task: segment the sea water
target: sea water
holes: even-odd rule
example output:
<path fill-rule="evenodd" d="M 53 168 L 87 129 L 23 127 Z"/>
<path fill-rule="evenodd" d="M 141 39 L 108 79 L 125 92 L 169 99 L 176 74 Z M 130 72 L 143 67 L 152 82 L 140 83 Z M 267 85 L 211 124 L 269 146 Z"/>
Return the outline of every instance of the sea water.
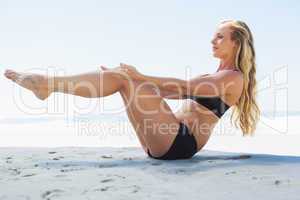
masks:
<path fill-rule="evenodd" d="M 67 119 L 63 117 L 45 116 L 28 116 L 16 118 L 2 116 L 0 119 L 0 147 L 50 147 L 73 146 L 96 147 L 102 147 L 106 146 L 113 147 L 141 147 L 135 132 L 131 124 L 126 115 L 102 115 L 93 115 L 79 116 Z M 258 153 L 284 155 L 300 155 L 300 132 L 297 126 L 300 120 L 300 113 L 290 113 L 287 115 L 283 113 L 273 116 L 267 113 L 262 114 L 254 136 L 250 137 L 243 137 L 241 130 L 234 127 L 230 121 L 230 114 L 228 111 L 221 119 L 216 126 L 208 142 L 203 149 L 233 152 Z"/>

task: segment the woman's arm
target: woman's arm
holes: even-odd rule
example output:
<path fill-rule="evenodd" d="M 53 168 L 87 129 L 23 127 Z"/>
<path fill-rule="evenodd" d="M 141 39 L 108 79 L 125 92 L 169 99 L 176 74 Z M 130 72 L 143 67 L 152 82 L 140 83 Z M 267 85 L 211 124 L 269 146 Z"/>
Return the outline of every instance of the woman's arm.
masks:
<path fill-rule="evenodd" d="M 130 79 L 144 81 L 145 79 L 144 75 L 143 75 L 140 73 L 131 73 L 131 71 L 127 71 L 121 68 L 120 67 L 112 68 L 108 68 L 104 66 L 100 66 L 103 71 L 107 71 L 116 72 L 116 76 L 120 78 Z M 159 88 L 159 93 L 161 97 L 168 99 L 183 99 L 182 95 L 177 92 L 173 90 L 167 90 L 166 87 L 159 87 L 159 85 L 155 84 L 155 86 Z M 125 71 L 127 72 L 125 73 L 124 73 Z M 167 79 L 169 79 L 168 77 Z"/>
<path fill-rule="evenodd" d="M 163 90 L 175 92 L 179 92 L 177 93 L 180 94 L 184 93 L 183 89 L 187 87 L 186 86 L 188 82 L 185 80 L 180 79 L 176 78 L 166 77 L 158 77 L 146 75 L 141 75 L 138 80 L 144 81 L 152 83 L 158 87 Z"/>
<path fill-rule="evenodd" d="M 175 92 L 180 96 L 188 95 L 209 96 L 219 96 L 227 94 L 234 93 L 235 90 L 240 89 L 243 83 L 243 80 L 241 76 L 238 72 L 230 71 L 224 71 L 213 74 L 207 74 L 198 76 L 189 80 L 182 80 L 177 78 L 157 77 L 145 75 L 140 75 L 139 80 L 151 82 L 164 90 Z"/>
<path fill-rule="evenodd" d="M 163 90 L 171 92 L 176 93 L 181 97 L 185 95 L 213 96 L 217 96 L 221 95 L 221 82 L 223 81 L 221 76 L 211 75 L 204 75 L 198 76 L 189 80 L 184 80 L 176 78 L 166 77 L 159 77 L 140 74 L 139 75 L 134 77 L 135 80 L 138 80 L 151 83 Z"/>
<path fill-rule="evenodd" d="M 160 96 L 166 99 L 185 99 L 185 97 L 184 97 L 180 94 L 177 92 L 172 91 L 163 89 L 161 88 L 159 88 L 159 92 Z"/>
<path fill-rule="evenodd" d="M 135 80 L 146 81 L 154 84 L 161 89 L 164 90 L 177 93 L 180 96 L 188 95 L 209 96 L 219 96 L 227 94 L 235 93 L 235 91 L 240 90 L 243 84 L 243 77 L 239 72 L 227 70 L 222 71 L 212 74 L 207 74 L 198 76 L 189 80 L 184 80 L 176 78 L 150 76 L 142 74 L 135 69 L 135 67 L 121 63 L 120 68 L 116 69 L 126 73 L 128 77 Z"/>

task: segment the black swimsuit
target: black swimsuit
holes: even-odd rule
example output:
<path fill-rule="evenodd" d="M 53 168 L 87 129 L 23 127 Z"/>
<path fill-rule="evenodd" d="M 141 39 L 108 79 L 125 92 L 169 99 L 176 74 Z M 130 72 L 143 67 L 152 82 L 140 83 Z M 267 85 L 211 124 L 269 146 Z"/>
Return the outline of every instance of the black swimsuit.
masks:
<path fill-rule="evenodd" d="M 148 148 L 148 156 L 157 159 L 165 160 L 186 159 L 191 158 L 193 155 L 197 153 L 197 144 L 194 135 L 190 134 L 188 128 L 184 123 L 180 122 L 180 126 L 178 132 L 178 133 L 173 143 L 167 153 L 166 152 L 163 156 L 157 157 L 153 157 L 150 153 Z M 220 97 L 204 97 L 198 96 L 184 95 L 183 98 L 188 98 L 194 100 L 198 103 L 204 106 L 213 112 L 217 117 L 221 118 L 222 115 L 228 110 L 230 106 L 228 106 L 225 102 L 224 103 Z"/>

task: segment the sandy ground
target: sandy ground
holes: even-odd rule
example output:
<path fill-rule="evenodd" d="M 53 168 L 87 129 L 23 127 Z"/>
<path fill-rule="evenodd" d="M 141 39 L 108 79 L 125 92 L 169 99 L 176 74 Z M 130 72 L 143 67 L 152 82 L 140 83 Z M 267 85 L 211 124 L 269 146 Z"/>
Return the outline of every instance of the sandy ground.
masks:
<path fill-rule="evenodd" d="M 73 199 L 101 200 L 110 199 L 209 199 L 270 199 L 295 200 L 300 198 L 300 157 L 254 154 L 220 152 L 204 150 L 197 153 L 191 160 L 161 161 L 150 158 L 139 148 L 119 148 L 105 147 L 97 148 L 75 147 L 43 148 L 6 148 L 0 148 L 0 200 L 10 199 L 14 200 L 49 199 Z"/>

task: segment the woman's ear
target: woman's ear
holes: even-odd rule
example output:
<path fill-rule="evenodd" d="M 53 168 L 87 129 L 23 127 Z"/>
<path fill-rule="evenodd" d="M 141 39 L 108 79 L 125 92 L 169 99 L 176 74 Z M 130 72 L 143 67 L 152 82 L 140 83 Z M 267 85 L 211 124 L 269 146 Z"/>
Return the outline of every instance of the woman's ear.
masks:
<path fill-rule="evenodd" d="M 233 41 L 234 44 L 233 45 L 234 51 L 238 51 L 237 50 L 239 46 L 238 42 L 237 41 Z"/>

